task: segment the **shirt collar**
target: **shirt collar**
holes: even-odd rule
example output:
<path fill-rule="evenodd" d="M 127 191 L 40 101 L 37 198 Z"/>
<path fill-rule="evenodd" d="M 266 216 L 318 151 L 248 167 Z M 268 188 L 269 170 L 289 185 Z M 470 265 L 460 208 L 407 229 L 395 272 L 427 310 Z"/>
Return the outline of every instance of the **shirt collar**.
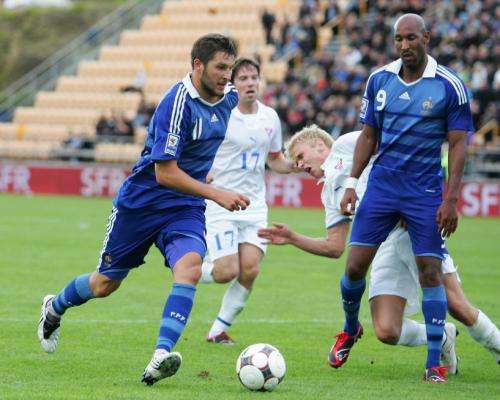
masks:
<path fill-rule="evenodd" d="M 202 99 L 199 93 L 193 84 L 191 79 L 191 75 L 189 72 L 182 80 L 182 82 L 186 88 L 190 96 L 194 99 L 198 98 Z M 227 84 L 224 90 L 224 95 L 228 93 L 231 90 L 232 86 L 231 84 Z"/>
<path fill-rule="evenodd" d="M 189 94 L 193 99 L 201 97 L 200 96 L 200 95 L 196 88 L 194 86 L 192 82 L 190 74 L 189 73 L 183 78 L 182 82 L 186 88 Z"/>
<path fill-rule="evenodd" d="M 427 54 L 427 64 L 422 76 L 422 78 L 434 78 L 436 74 L 437 66 L 437 62 L 434 58 Z M 402 61 L 403 60 L 399 59 L 387 65 L 385 69 L 387 71 L 399 75 L 400 70 L 402 66 Z"/>
<path fill-rule="evenodd" d="M 248 114 L 243 114 L 239 109 L 237 106 L 232 110 L 233 115 L 239 119 L 244 119 L 246 115 L 255 116 L 259 115 L 259 110 L 260 112 L 261 105 L 259 100 L 257 100 L 257 109 L 256 113 Z M 262 114 L 261 116 L 261 120 L 262 118 Z"/>
<path fill-rule="evenodd" d="M 332 151 L 331 149 L 329 154 L 322 165 L 320 167 L 324 172 L 324 173 L 323 177 L 318 180 L 317 183 L 318 185 L 326 181 L 327 173 L 328 170 L 329 172 L 329 163 L 330 165 L 332 158 L 333 160 L 333 149 Z"/>

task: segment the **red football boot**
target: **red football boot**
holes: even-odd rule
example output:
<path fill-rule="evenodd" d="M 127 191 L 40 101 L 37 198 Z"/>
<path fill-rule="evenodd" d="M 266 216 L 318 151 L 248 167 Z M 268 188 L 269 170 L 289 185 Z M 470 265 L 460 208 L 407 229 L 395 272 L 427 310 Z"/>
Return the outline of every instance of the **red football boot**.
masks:
<path fill-rule="evenodd" d="M 363 329 L 360 323 L 356 335 L 351 336 L 344 330 L 334 337 L 337 339 L 335 343 L 332 347 L 328 356 L 328 362 L 331 367 L 335 368 L 339 368 L 347 361 L 349 354 L 350 350 L 353 346 L 356 341 L 362 337 L 363 333 Z"/>
<path fill-rule="evenodd" d="M 212 337 L 208 337 L 207 336 L 206 341 L 212 343 L 230 345 L 235 345 L 235 341 L 224 331 Z"/>
<path fill-rule="evenodd" d="M 447 381 L 447 367 L 445 366 L 438 366 L 436 367 L 432 367 L 425 370 L 424 377 L 423 377 L 425 381 L 433 383 L 446 383 Z"/>

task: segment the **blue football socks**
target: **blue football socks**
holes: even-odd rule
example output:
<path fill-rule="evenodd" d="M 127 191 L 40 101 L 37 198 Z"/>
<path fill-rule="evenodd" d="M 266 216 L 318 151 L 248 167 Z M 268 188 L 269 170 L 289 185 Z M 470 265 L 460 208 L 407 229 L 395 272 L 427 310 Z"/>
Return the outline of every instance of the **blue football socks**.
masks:
<path fill-rule="evenodd" d="M 62 316 L 68 308 L 81 305 L 85 303 L 89 300 L 95 297 L 93 294 L 89 284 L 89 280 L 90 274 L 86 274 L 79 276 L 72 281 L 56 296 L 52 302 L 53 311 Z"/>
<path fill-rule="evenodd" d="M 422 309 L 425 320 L 427 337 L 428 353 L 426 364 L 426 368 L 436 367 L 440 365 L 440 357 L 447 307 L 447 300 L 444 286 L 442 285 L 432 287 L 426 287 L 422 288 L 423 294 Z"/>
<path fill-rule="evenodd" d="M 358 317 L 361 299 L 365 289 L 366 283 L 365 278 L 359 279 L 361 280 L 352 281 L 344 274 L 341 280 L 340 285 L 345 316 L 345 322 L 344 329 L 350 336 L 354 336 L 357 333 L 359 324 Z"/>
<path fill-rule="evenodd" d="M 164 349 L 170 352 L 177 342 L 184 329 L 191 311 L 196 290 L 195 286 L 187 284 L 174 283 L 170 294 L 168 298 L 164 309 L 158 338 L 156 348 L 159 349 Z"/>

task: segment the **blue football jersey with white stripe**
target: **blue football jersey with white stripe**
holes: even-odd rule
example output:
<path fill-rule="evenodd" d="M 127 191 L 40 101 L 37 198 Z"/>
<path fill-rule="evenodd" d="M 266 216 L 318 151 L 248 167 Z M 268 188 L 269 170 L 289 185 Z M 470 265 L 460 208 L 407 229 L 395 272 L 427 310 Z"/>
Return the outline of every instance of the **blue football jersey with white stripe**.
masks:
<path fill-rule="evenodd" d="M 422 78 L 409 84 L 404 82 L 399 75 L 402 64 L 401 58 L 377 70 L 370 75 L 362 102 L 360 121 L 377 129 L 380 134 L 378 155 L 374 165 L 415 175 L 422 177 L 429 174 L 436 175 L 440 173 L 441 145 L 446 139 L 448 132 L 454 130 L 472 131 L 473 127 L 469 101 L 466 87 L 457 75 L 449 69 L 438 64 L 430 55 Z"/>
<path fill-rule="evenodd" d="M 148 133 L 140 159 L 133 168 L 132 173 L 123 184 L 115 200 L 115 205 L 132 209 L 147 207 L 154 210 L 186 205 L 205 206 L 204 198 L 183 193 L 158 184 L 155 175 L 154 164 L 158 161 L 175 159 L 180 169 L 195 179 L 204 182 L 213 162 L 217 150 L 224 138 L 231 111 L 237 105 L 238 97 L 236 90 L 229 84 L 222 99 L 215 103 L 209 103 L 201 98 L 188 75 L 180 82 L 171 87 L 157 107 L 148 128 Z"/>

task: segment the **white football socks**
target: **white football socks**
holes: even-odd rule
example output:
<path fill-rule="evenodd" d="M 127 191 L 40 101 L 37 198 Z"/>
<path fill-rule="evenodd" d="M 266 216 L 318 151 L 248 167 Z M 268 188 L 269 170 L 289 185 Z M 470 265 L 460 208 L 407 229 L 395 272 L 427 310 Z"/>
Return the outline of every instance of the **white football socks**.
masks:
<path fill-rule="evenodd" d="M 412 347 L 426 345 L 427 343 L 426 324 L 417 322 L 410 319 L 405 318 L 403 321 L 401 332 L 399 340 L 397 344 L 400 345 Z M 443 332 L 443 336 L 442 343 L 446 342 L 446 332 Z"/>
<path fill-rule="evenodd" d="M 477 321 L 471 327 L 467 327 L 468 332 L 473 339 L 482 345 L 488 350 L 492 353 L 498 363 L 500 363 L 500 331 L 490 319 L 480 310 L 479 311 Z"/>
<path fill-rule="evenodd" d="M 209 337 L 213 337 L 223 331 L 227 331 L 236 317 L 244 307 L 251 291 L 240 284 L 236 278 L 230 284 L 223 298 L 219 313 L 212 326 L 209 333 Z"/>
<path fill-rule="evenodd" d="M 214 279 L 212 273 L 215 264 L 207 259 L 205 259 L 202 264 L 201 270 L 202 274 L 199 282 L 202 283 L 213 283 Z"/>
<path fill-rule="evenodd" d="M 403 320 L 401 332 L 399 340 L 397 344 L 400 345 L 413 347 L 418 346 L 427 345 L 427 340 L 426 327 L 424 323 L 419 323 L 410 319 L 405 318 Z"/>

